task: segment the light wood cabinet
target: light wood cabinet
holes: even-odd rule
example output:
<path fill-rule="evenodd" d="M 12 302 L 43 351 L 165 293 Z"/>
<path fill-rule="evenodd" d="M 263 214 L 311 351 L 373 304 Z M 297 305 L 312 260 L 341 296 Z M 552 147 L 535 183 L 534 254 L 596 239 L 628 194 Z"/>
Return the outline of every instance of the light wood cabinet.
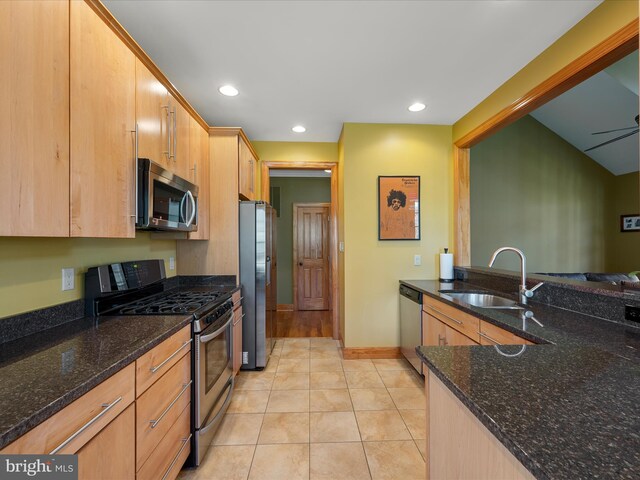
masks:
<path fill-rule="evenodd" d="M 183 275 L 217 274 L 239 276 L 239 206 L 238 199 L 244 197 L 240 193 L 240 158 L 241 144 L 249 150 L 256 166 L 257 157 L 241 129 L 218 127 L 209 129 L 210 142 L 209 147 L 210 164 L 209 205 L 209 242 L 178 241 L 177 249 L 178 263 L 178 274 Z M 258 191 L 257 184 L 254 191 Z M 254 183 L 256 178 L 254 173 Z"/>
<path fill-rule="evenodd" d="M 135 364 L 136 374 L 136 396 L 139 397 L 155 382 L 180 360 L 185 353 L 191 351 L 191 326 L 188 325 L 164 341 L 136 360 Z"/>
<path fill-rule="evenodd" d="M 238 160 L 239 172 L 239 196 L 245 200 L 253 200 L 257 199 L 257 160 L 252 151 L 242 137 L 239 137 L 239 156 Z"/>
<path fill-rule="evenodd" d="M 427 403 L 426 479 L 464 479 L 487 480 L 501 479 L 520 480 L 533 480 L 533 476 L 516 458 L 469 410 L 429 369 L 425 379 L 425 387 Z"/>
<path fill-rule="evenodd" d="M 135 135 L 135 55 L 93 11 L 85 2 L 75 1 L 70 3 L 70 101 L 71 105 L 70 136 L 71 237 L 108 237 L 131 238 L 135 236 L 135 198 L 134 180 L 137 164 L 134 151 Z"/>
<path fill-rule="evenodd" d="M 233 348 L 232 352 L 233 358 L 233 369 L 234 375 L 238 373 L 242 365 L 242 332 L 243 310 L 241 302 L 241 295 L 239 291 L 233 294 L 232 299 L 234 303 L 234 309 L 233 314 L 234 314 L 232 338 L 233 340 Z"/>
<path fill-rule="evenodd" d="M 454 307 L 434 299 L 425 295 L 423 298 L 423 310 L 433 316 L 453 329 L 456 330 L 470 338 L 477 343 L 479 343 L 479 320 L 478 318 L 461 311 Z"/>
<path fill-rule="evenodd" d="M 510 332 L 485 321 L 480 320 L 480 330 L 479 332 L 481 345 L 532 345 L 534 342 L 529 341 Z"/>
<path fill-rule="evenodd" d="M 428 346 L 461 346 L 478 345 L 478 343 L 454 329 L 430 314 L 423 312 L 422 316 L 423 326 L 423 345 Z"/>
<path fill-rule="evenodd" d="M 159 164 L 167 170 L 173 170 L 173 164 L 169 159 L 170 149 L 173 147 L 169 145 L 170 138 L 169 129 L 170 124 L 169 101 L 168 90 L 140 60 L 136 58 L 136 121 L 138 129 L 138 158 L 147 158 Z"/>
<path fill-rule="evenodd" d="M 187 110 L 169 94 L 169 102 L 172 114 L 173 128 L 172 140 L 173 144 L 173 171 L 179 176 L 185 179 L 190 179 L 192 175 L 190 160 L 190 124 L 191 118 Z"/>
<path fill-rule="evenodd" d="M 0 171 L 0 200 L 5 218 L 0 224 L 0 236 L 48 236 L 69 237 L 69 2 L 45 2 L 14 0 L 0 2 L 0 56 L 3 66 L 0 70 L 0 89 L 3 99 L 0 109 Z"/>
<path fill-rule="evenodd" d="M 108 480 L 116 479 L 121 480 L 135 480 L 135 435 L 134 424 L 135 408 L 133 404 L 129 407 L 77 452 L 78 458 L 78 466 L 79 480 L 97 480 L 101 479 Z"/>
<path fill-rule="evenodd" d="M 209 204 L 210 200 L 209 189 L 210 180 L 209 159 L 209 138 L 208 131 L 202 128 L 196 120 L 191 117 L 190 122 L 190 160 L 192 165 L 191 176 L 188 178 L 199 187 L 198 200 L 198 231 L 189 233 L 189 240 L 205 240 L 209 239 Z"/>

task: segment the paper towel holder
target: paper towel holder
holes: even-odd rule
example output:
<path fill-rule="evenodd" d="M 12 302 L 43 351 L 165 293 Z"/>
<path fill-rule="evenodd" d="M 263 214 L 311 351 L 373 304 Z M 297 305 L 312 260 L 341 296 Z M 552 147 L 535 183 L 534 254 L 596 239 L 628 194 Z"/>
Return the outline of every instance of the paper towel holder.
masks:
<path fill-rule="evenodd" d="M 444 248 L 444 253 L 440 254 L 440 276 L 439 281 L 445 283 L 452 283 L 454 280 L 453 255 L 454 254 L 448 253 L 449 248 Z"/>

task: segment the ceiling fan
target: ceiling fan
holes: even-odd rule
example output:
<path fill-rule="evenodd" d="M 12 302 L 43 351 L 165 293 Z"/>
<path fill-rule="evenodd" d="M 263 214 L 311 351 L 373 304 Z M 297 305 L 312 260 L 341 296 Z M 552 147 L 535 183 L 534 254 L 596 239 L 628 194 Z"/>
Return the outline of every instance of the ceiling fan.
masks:
<path fill-rule="evenodd" d="M 639 117 L 640 116 L 636 115 L 635 120 L 637 126 L 628 127 L 617 129 L 592 133 L 592 135 L 606 134 L 609 133 L 621 131 L 634 129 L 633 131 L 626 133 L 615 138 L 599 144 L 583 151 L 587 152 L 595 149 L 609 144 L 630 136 L 639 133 Z"/>

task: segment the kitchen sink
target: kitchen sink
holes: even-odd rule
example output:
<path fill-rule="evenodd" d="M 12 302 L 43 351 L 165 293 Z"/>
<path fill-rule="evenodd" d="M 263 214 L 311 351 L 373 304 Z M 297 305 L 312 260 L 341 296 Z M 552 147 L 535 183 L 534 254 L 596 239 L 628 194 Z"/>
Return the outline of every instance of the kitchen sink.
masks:
<path fill-rule="evenodd" d="M 491 294 L 476 291 L 454 290 L 439 290 L 440 293 L 449 298 L 470 305 L 482 308 L 497 309 L 524 309 L 518 303 L 512 300 Z"/>

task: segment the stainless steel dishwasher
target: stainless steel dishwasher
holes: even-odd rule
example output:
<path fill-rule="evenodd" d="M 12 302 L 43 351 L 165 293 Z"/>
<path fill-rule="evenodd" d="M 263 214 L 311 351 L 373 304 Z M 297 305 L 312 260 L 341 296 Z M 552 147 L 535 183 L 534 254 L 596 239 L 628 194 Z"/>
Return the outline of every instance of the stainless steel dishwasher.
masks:
<path fill-rule="evenodd" d="M 399 288 L 400 300 L 400 337 L 401 351 L 403 355 L 422 376 L 423 374 L 423 366 L 422 362 L 415 352 L 415 348 L 422 344 L 422 293 L 419 292 L 401 283 Z"/>

